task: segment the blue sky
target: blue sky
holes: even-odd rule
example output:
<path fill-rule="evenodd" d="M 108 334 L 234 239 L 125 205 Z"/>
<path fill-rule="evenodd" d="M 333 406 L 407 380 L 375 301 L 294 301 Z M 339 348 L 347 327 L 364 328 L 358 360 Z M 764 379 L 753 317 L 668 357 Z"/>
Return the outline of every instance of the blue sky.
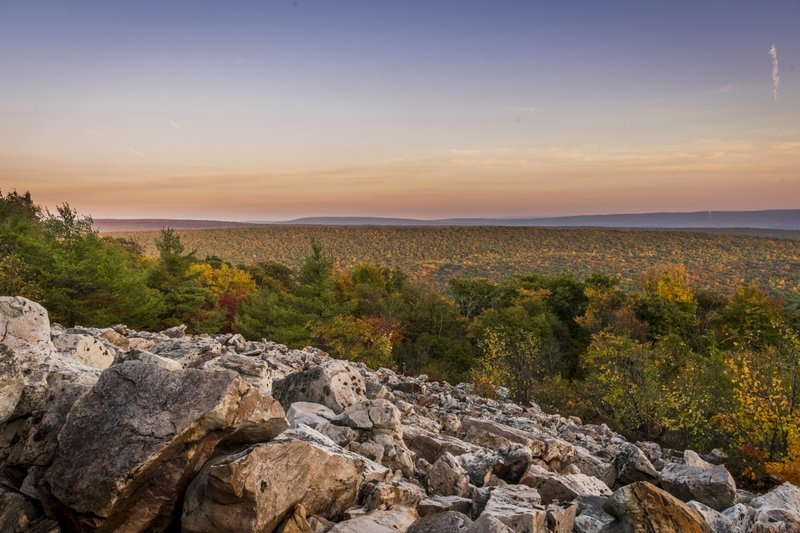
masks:
<path fill-rule="evenodd" d="M 95 216 L 162 216 L 242 219 L 334 214 L 436 217 L 542 215 L 708 209 L 800 208 L 800 143 L 798 74 L 800 2 L 598 2 L 430 1 L 106 2 L 0 0 L 0 189 L 31 190 L 37 200 L 49 206 L 65 201 Z M 775 100 L 769 48 L 777 46 L 780 80 Z"/>

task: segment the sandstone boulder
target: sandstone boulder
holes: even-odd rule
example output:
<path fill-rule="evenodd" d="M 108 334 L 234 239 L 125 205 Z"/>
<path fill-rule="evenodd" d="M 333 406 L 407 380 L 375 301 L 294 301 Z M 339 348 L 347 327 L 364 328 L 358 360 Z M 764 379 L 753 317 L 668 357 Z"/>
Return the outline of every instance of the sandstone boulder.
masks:
<path fill-rule="evenodd" d="M 417 457 L 423 458 L 430 463 L 434 463 L 444 452 L 448 452 L 455 456 L 459 456 L 463 454 L 478 451 L 480 447 L 451 436 L 437 433 L 432 431 L 426 430 L 414 425 L 403 426 L 403 439 L 408 448 L 416 453 Z"/>
<path fill-rule="evenodd" d="M 201 368 L 205 370 L 211 370 L 224 369 L 234 371 L 245 381 L 266 395 L 271 394 L 272 390 L 273 373 L 269 365 L 263 359 L 236 354 L 226 354 L 210 360 L 204 363 Z"/>
<path fill-rule="evenodd" d="M 358 402 L 366 399 L 366 388 L 363 377 L 350 363 L 330 359 L 311 369 L 290 374 L 284 378 L 273 382 L 273 394 L 287 410 L 295 401 L 308 402 L 321 404 L 330 408 L 337 413 L 341 413 L 345 408 Z"/>
<path fill-rule="evenodd" d="M 695 510 L 668 493 L 647 482 L 639 481 L 618 489 L 605 503 L 603 509 L 616 520 L 604 527 L 602 531 L 608 533 L 711 533 L 711 529 Z"/>
<path fill-rule="evenodd" d="M 405 532 L 418 519 L 418 515 L 414 509 L 403 507 L 397 507 L 390 510 L 375 511 L 359 517 L 339 523 L 332 528 L 329 533 L 392 533 Z"/>
<path fill-rule="evenodd" d="M 445 452 L 432 466 L 427 475 L 427 484 L 429 492 L 433 495 L 448 496 L 466 496 L 469 492 L 469 477 L 456 458 L 448 452 Z"/>
<path fill-rule="evenodd" d="M 461 513 L 450 511 L 440 513 L 430 514 L 419 519 L 408 529 L 406 533 L 465 533 L 472 524 L 472 520 L 467 516 Z"/>
<path fill-rule="evenodd" d="M 30 414 L 41 399 L 47 385 L 46 381 L 56 357 L 50 337 L 50 326 L 47 312 L 41 305 L 21 297 L 0 297 L 0 424 L 14 418 Z"/>
<path fill-rule="evenodd" d="M 786 532 L 800 531 L 800 488 L 787 482 L 769 492 L 753 498 L 748 505 L 755 510 L 753 531 L 761 532 L 781 531 L 782 526 Z"/>
<path fill-rule="evenodd" d="M 53 339 L 53 343 L 56 349 L 61 353 L 70 355 L 88 366 L 100 369 L 108 368 L 114 362 L 115 354 L 115 350 L 108 348 L 96 338 L 85 334 L 64 334 L 58 336 Z"/>
<path fill-rule="evenodd" d="M 695 466 L 687 464 L 667 463 L 661 471 L 661 486 L 673 495 L 684 501 L 696 500 L 718 511 L 724 510 L 733 504 L 736 493 L 736 486 L 733 478 L 724 466 L 720 465 L 714 466 L 704 462 L 705 466 Z"/>
<path fill-rule="evenodd" d="M 617 484 L 625 485 L 639 481 L 657 482 L 659 475 L 643 451 L 633 444 L 626 442 L 621 445 L 620 451 L 616 456 L 614 460 L 614 466 L 617 473 Z"/>
<path fill-rule="evenodd" d="M 270 397 L 263 396 L 231 372 L 203 372 L 198 370 L 170 371 L 140 362 L 126 362 L 105 370 L 95 386 L 74 404 L 58 437 L 58 455 L 42 481 L 50 495 L 48 505 L 77 529 L 143 531 L 162 528 L 171 522 L 176 503 L 188 483 L 222 441 L 250 442 L 271 439 L 287 427 L 281 406 Z"/>
<path fill-rule="evenodd" d="M 408 482 L 395 480 L 384 482 L 368 482 L 362 489 L 362 494 L 363 506 L 368 512 L 377 509 L 385 509 L 397 506 L 402 506 L 412 508 L 416 508 L 420 502 L 425 496 L 424 490 L 418 486 Z"/>
<path fill-rule="evenodd" d="M 339 519 L 345 510 L 356 504 L 362 484 L 367 481 L 386 481 L 390 474 L 387 469 L 362 457 L 342 449 L 325 436 L 305 426 L 287 431 L 268 443 L 257 445 L 243 452 L 211 461 L 192 482 L 185 496 L 181 523 L 184 532 L 249 531 L 272 531 L 296 505 L 302 505 L 307 513 L 331 519 Z"/>
<path fill-rule="evenodd" d="M 523 477 L 520 483 L 537 489 L 541 497 L 542 503 L 563 502 L 570 502 L 579 496 L 611 496 L 612 492 L 605 484 L 596 478 L 580 474 L 570 474 L 562 475 L 547 470 L 537 465 L 531 465 Z"/>

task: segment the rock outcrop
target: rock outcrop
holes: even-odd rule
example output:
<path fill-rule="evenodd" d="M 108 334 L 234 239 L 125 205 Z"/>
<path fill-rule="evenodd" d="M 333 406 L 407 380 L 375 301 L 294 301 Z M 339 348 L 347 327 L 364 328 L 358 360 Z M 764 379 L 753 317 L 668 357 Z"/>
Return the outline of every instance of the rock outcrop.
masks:
<path fill-rule="evenodd" d="M 333 359 L 314 347 L 296 351 L 275 343 L 247 341 L 239 335 L 187 335 L 183 326 L 156 333 L 134 331 L 124 326 L 67 329 L 49 324 L 46 309 L 23 298 L 1 297 L 0 302 L 0 531 L 140 531 L 321 533 L 326 532 L 499 533 L 516 532 L 740 532 L 800 531 L 800 489 L 787 483 L 761 496 L 739 491 L 717 453 L 709 463 L 690 450 L 681 455 L 648 442 L 630 443 L 607 427 L 544 413 L 536 406 L 478 397 L 467 384 L 452 385 Z"/>

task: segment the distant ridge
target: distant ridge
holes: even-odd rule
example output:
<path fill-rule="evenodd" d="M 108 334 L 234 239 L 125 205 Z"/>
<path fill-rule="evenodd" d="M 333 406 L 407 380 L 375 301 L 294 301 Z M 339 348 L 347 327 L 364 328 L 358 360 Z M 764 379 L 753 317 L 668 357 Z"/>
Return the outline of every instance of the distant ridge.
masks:
<path fill-rule="evenodd" d="M 102 233 L 159 230 L 163 228 L 182 229 L 211 229 L 231 227 L 248 227 L 260 225 L 252 223 L 224 221 L 204 220 L 160 219 L 104 219 L 93 219 L 93 225 L 96 230 Z"/>
<path fill-rule="evenodd" d="M 783 230 L 800 230 L 800 209 L 783 210 L 670 212 L 631 214 L 586 215 L 554 217 L 504 218 L 455 218 L 428 220 L 424 219 L 377 217 L 348 217 L 344 216 L 308 217 L 284 221 L 262 221 L 240 222 L 200 220 L 146 219 L 94 219 L 94 225 L 99 232 L 122 232 L 156 230 L 166 227 L 177 229 L 207 229 L 269 225 L 377 226 L 506 226 L 529 227 L 586 227 L 660 229 L 722 229 L 729 228 Z"/>
<path fill-rule="evenodd" d="M 747 228 L 800 230 L 800 209 L 787 210 L 739 211 L 701 211 L 697 212 L 587 215 L 555 217 L 505 218 L 454 218 L 433 220 L 398 218 L 364 217 L 310 217 L 278 222 L 261 222 L 266 223 L 292 225 L 376 225 L 399 226 L 504 226 L 582 227 L 684 229 L 693 228 L 703 229 L 718 228 Z"/>

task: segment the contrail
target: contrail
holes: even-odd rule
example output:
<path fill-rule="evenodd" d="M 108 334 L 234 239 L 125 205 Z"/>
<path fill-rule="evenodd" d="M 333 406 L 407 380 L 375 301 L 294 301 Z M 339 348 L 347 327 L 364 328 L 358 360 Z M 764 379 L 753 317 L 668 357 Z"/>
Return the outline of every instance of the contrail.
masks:
<path fill-rule="evenodd" d="M 778 100 L 778 93 L 780 81 L 780 77 L 778 59 L 777 48 L 774 42 L 769 50 L 769 54 L 772 59 L 772 76 L 773 94 L 774 100 Z"/>

